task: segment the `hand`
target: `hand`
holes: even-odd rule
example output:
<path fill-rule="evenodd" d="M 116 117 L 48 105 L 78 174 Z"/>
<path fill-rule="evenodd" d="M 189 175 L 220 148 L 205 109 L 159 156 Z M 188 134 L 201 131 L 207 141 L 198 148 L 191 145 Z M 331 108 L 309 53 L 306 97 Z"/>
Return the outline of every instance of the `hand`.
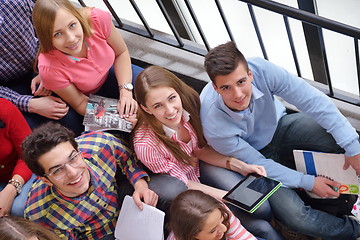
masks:
<path fill-rule="evenodd" d="M 7 216 L 11 215 L 10 214 L 11 208 L 14 200 L 17 195 L 16 190 L 13 186 L 8 184 L 0 193 L 0 217 Z"/>
<path fill-rule="evenodd" d="M 137 102 L 133 99 L 132 94 L 133 93 L 125 89 L 122 89 L 120 93 L 120 97 L 118 103 L 118 108 L 120 116 L 121 117 L 128 117 L 132 115 L 137 113 L 138 106 Z"/>
<path fill-rule="evenodd" d="M 263 166 L 255 165 L 251 165 L 244 162 L 240 160 L 233 158 L 232 158 L 230 162 L 231 167 L 230 168 L 235 170 L 244 176 L 248 175 L 250 173 L 256 173 L 263 176 L 267 176 L 267 174 L 265 169 Z"/>
<path fill-rule="evenodd" d="M 41 81 L 40 75 L 38 75 L 32 79 L 31 86 L 31 90 L 33 95 L 36 96 L 50 96 L 52 93 L 52 91 L 47 89 L 43 87 L 43 85 Z"/>
<path fill-rule="evenodd" d="M 348 169 L 350 165 L 351 166 L 355 169 L 355 170 L 358 176 L 359 174 L 360 176 L 360 154 L 358 154 L 356 155 L 351 157 L 347 156 L 345 156 L 345 163 L 343 167 L 344 170 Z"/>
<path fill-rule="evenodd" d="M 135 190 L 132 196 L 136 204 L 139 208 L 141 210 L 143 210 L 143 204 L 141 200 L 142 198 L 144 202 L 145 203 L 155 207 L 157 203 L 158 199 L 158 195 L 154 192 L 148 188 L 148 184 L 147 183 L 144 179 L 140 179 L 134 184 L 134 188 Z"/>
<path fill-rule="evenodd" d="M 126 120 L 132 123 L 132 128 L 134 129 L 138 121 L 136 112 L 135 114 L 128 116 L 130 117 L 125 117 L 125 121 Z"/>
<path fill-rule="evenodd" d="M 340 186 L 340 184 L 336 182 L 326 178 L 317 176 L 315 179 L 314 188 L 313 186 L 312 192 L 319 196 L 320 197 L 324 198 L 329 197 L 339 197 L 340 195 L 340 193 L 333 190 L 330 186 L 334 187 L 335 188 L 339 188 Z"/>
<path fill-rule="evenodd" d="M 65 116 L 68 112 L 69 108 L 65 102 L 60 98 L 52 96 L 44 96 L 46 97 L 32 98 L 29 103 L 29 108 L 30 112 L 35 113 L 36 113 L 50 119 L 58 120 Z"/>

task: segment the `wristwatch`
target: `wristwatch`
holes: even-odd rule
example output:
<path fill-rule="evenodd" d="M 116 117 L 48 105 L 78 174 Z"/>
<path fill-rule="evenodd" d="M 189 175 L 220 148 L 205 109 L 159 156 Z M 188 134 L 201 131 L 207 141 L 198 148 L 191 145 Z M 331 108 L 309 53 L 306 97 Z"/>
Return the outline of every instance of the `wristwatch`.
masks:
<path fill-rule="evenodd" d="M 132 91 L 133 89 L 133 85 L 130 83 L 123 83 L 125 84 L 121 84 L 119 87 L 119 90 L 124 89 L 129 90 L 127 91 Z"/>
<path fill-rule="evenodd" d="M 8 183 L 14 186 L 16 189 L 18 195 L 21 193 L 22 189 L 22 185 L 18 180 L 14 179 L 10 179 Z"/>

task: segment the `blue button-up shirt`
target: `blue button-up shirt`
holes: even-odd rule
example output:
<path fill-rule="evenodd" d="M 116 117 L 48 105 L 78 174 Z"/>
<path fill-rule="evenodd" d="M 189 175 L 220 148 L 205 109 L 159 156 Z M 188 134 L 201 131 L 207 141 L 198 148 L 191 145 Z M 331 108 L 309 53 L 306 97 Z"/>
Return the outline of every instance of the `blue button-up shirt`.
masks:
<path fill-rule="evenodd" d="M 264 166 L 269 176 L 282 182 L 284 186 L 295 188 L 301 187 L 307 190 L 312 190 L 314 183 L 314 177 L 295 171 L 264 157 L 259 151 L 270 143 L 280 118 L 285 114 L 285 107 L 274 96 L 280 97 L 311 117 L 330 133 L 341 147 L 345 149 L 345 155 L 352 156 L 360 153 L 360 145 L 358 141 L 358 136 L 355 130 L 328 97 L 315 88 L 311 86 L 302 79 L 291 74 L 285 70 L 261 58 L 253 58 L 248 60 L 249 67 L 253 74 L 251 108 L 238 112 L 233 111 L 225 105 L 222 98 L 213 88 L 211 82 L 207 84 L 200 95 L 201 103 L 201 119 L 205 136 L 209 144 L 220 153 L 231 156 L 251 164 L 255 164 Z"/>

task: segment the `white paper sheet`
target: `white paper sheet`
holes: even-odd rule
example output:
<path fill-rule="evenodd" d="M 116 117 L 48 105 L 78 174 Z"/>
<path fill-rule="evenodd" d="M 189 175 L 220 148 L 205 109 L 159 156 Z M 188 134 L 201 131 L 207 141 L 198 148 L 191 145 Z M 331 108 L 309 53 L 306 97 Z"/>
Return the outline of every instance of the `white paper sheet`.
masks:
<path fill-rule="evenodd" d="M 142 211 L 138 208 L 133 200 L 131 196 L 126 196 L 123 202 L 117 222 L 115 231 L 115 235 L 116 239 L 123 240 L 163 240 L 163 231 L 164 219 L 165 213 L 158 209 L 154 207 L 144 204 L 144 208 Z"/>

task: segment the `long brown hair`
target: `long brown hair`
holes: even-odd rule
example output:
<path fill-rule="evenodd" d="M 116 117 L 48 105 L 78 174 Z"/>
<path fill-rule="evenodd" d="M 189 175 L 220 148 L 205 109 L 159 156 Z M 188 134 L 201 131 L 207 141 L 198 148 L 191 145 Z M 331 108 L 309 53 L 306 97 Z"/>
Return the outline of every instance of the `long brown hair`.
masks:
<path fill-rule="evenodd" d="M 160 87 L 169 87 L 174 89 L 179 94 L 183 107 L 190 115 L 190 119 L 189 121 L 197 136 L 200 148 L 206 146 L 206 142 L 204 138 L 200 118 L 200 100 L 197 92 L 186 84 L 175 75 L 169 71 L 159 66 L 150 66 L 141 72 L 136 79 L 135 84 L 135 98 L 139 104 L 146 106 L 146 99 L 147 95 L 152 89 Z M 151 114 L 147 113 L 139 106 L 139 120 L 137 125 L 133 132 L 133 134 L 140 125 L 148 125 L 159 139 L 175 157 L 180 162 L 192 165 L 194 161 L 194 159 L 181 149 L 178 143 L 166 136 L 161 123 Z"/>
<path fill-rule="evenodd" d="M 37 66 L 37 59 L 39 54 L 48 52 L 56 48 L 52 44 L 53 35 L 53 31 L 55 19 L 57 11 L 61 8 L 67 11 L 76 17 L 80 23 L 84 32 L 84 36 L 89 37 L 93 34 L 93 30 L 91 26 L 91 22 L 89 17 L 87 17 L 87 9 L 89 8 L 78 9 L 70 2 L 67 0 L 37 0 L 34 6 L 32 15 L 34 27 L 39 41 L 39 47 L 36 59 L 34 65 L 35 70 Z"/>
<path fill-rule="evenodd" d="M 26 240 L 32 237 L 36 237 L 40 240 L 61 240 L 55 233 L 48 229 L 40 225 L 39 224 L 23 218 L 12 216 L 5 216 L 0 218 L 0 240 Z"/>
<path fill-rule="evenodd" d="M 201 232 L 205 224 L 207 218 L 214 210 L 219 209 L 223 218 L 223 223 L 226 227 L 228 232 L 230 225 L 230 216 L 228 211 L 218 200 L 213 197 L 198 190 L 188 190 L 181 193 L 173 200 L 171 204 L 170 211 L 169 230 L 173 232 L 177 240 L 195 240 L 197 235 Z M 222 239 L 226 239 L 225 233 Z"/>

